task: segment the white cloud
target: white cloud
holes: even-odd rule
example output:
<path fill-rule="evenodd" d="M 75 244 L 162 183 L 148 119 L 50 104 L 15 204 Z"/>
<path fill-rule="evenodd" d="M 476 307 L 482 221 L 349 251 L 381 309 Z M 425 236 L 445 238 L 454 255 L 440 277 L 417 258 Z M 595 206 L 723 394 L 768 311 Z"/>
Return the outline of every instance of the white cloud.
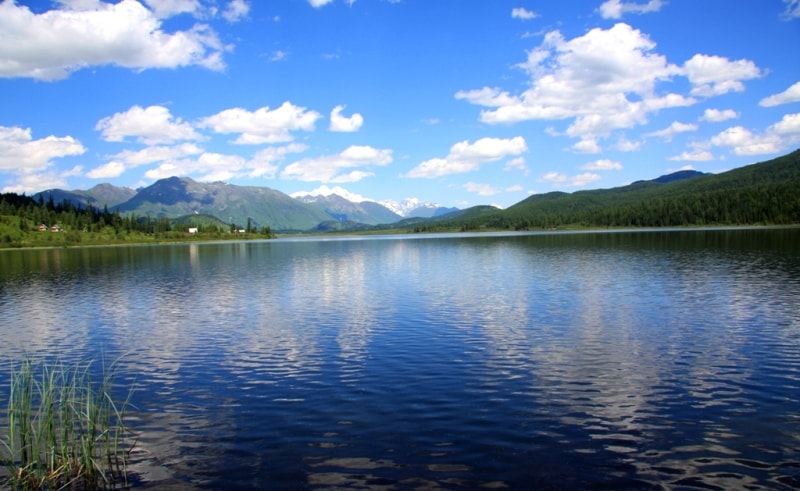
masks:
<path fill-rule="evenodd" d="M 602 149 L 598 143 L 594 138 L 584 138 L 574 144 L 572 148 L 575 152 L 587 154 L 596 154 L 602 152 Z"/>
<path fill-rule="evenodd" d="M 311 6 L 315 8 L 319 8 L 324 6 L 332 2 L 334 0 L 308 0 L 308 2 Z"/>
<path fill-rule="evenodd" d="M 518 157 L 510 160 L 505 164 L 504 169 L 505 171 L 517 170 L 522 171 L 524 175 L 528 175 L 529 171 L 526 161 L 523 157 Z"/>
<path fill-rule="evenodd" d="M 478 183 L 470 181 L 464 184 L 463 187 L 466 191 L 477 194 L 480 196 L 493 196 L 504 192 L 511 193 L 522 191 L 523 187 L 520 185 L 514 185 L 504 188 L 502 188 L 488 184 L 482 183 Z M 494 205 L 494 206 L 502 208 L 498 205 Z"/>
<path fill-rule="evenodd" d="M 307 145 L 298 143 L 290 143 L 289 145 L 268 147 L 258 151 L 253 158 L 248 164 L 248 177 L 261 177 L 269 179 L 274 178 L 278 170 L 277 162 L 281 161 L 289 154 L 301 153 L 307 150 Z"/>
<path fill-rule="evenodd" d="M 1 192 L 12 192 L 17 194 L 38 192 L 46 189 L 61 188 L 67 187 L 67 178 L 73 176 L 80 175 L 82 169 L 79 165 L 70 169 L 60 172 L 51 169 L 43 172 L 18 175 L 14 183 L 3 188 Z"/>
<path fill-rule="evenodd" d="M 133 167 L 168 160 L 173 160 L 203 153 L 202 149 L 196 145 L 191 143 L 184 143 L 184 144 L 172 146 L 152 146 L 136 151 L 124 150 L 111 158 L 123 162 L 129 167 Z"/>
<path fill-rule="evenodd" d="M 471 193 L 475 193 L 481 196 L 490 196 L 495 195 L 502 192 L 502 189 L 496 187 L 488 184 L 477 183 L 473 182 L 468 182 L 463 185 L 464 189 Z"/>
<path fill-rule="evenodd" d="M 250 6 L 245 0 L 231 0 L 222 12 L 222 16 L 229 22 L 233 23 L 238 21 L 245 17 L 249 14 Z"/>
<path fill-rule="evenodd" d="M 800 113 L 784 115 L 780 121 L 770 126 L 762 133 L 754 133 L 740 125 L 726 129 L 710 139 L 709 143 L 714 146 L 725 147 L 730 147 L 735 155 L 746 156 L 772 154 L 780 152 L 800 144 Z"/>
<path fill-rule="evenodd" d="M 538 17 L 538 13 L 526 9 L 521 7 L 516 7 L 518 8 L 513 8 L 511 14 L 512 18 L 523 20 L 529 20 Z"/>
<path fill-rule="evenodd" d="M 86 177 L 97 179 L 105 179 L 117 177 L 121 175 L 128 170 L 135 167 L 166 161 L 172 161 L 203 153 L 202 149 L 196 145 L 191 143 L 184 143 L 184 144 L 172 146 L 151 146 L 137 151 L 125 150 L 111 157 L 110 161 L 88 172 Z"/>
<path fill-rule="evenodd" d="M 731 109 L 724 110 L 712 109 L 706 109 L 703 115 L 700 119 L 701 121 L 716 122 L 720 122 L 732 119 L 735 119 L 739 117 L 739 114 L 735 111 Z"/>
<path fill-rule="evenodd" d="M 201 11 L 202 7 L 199 0 L 143 0 L 147 5 L 160 20 L 181 14 L 189 14 L 196 15 Z"/>
<path fill-rule="evenodd" d="M 344 105 L 338 105 L 331 111 L 330 118 L 330 131 L 337 132 L 355 132 L 359 130 L 363 124 L 363 117 L 358 112 L 349 117 L 342 116 L 341 113 L 345 107 Z"/>
<path fill-rule="evenodd" d="M 688 132 L 697 131 L 698 126 L 694 124 L 690 124 L 674 121 L 669 127 L 649 133 L 645 136 L 651 136 L 664 138 L 667 141 L 671 141 L 674 136 L 681 133 Z"/>
<path fill-rule="evenodd" d="M 367 201 L 370 202 L 375 202 L 375 200 L 365 197 L 356 193 L 351 192 L 340 186 L 328 187 L 327 185 L 323 185 L 311 191 L 300 191 L 289 194 L 291 197 L 318 196 L 326 196 L 336 195 L 354 203 L 359 203 Z"/>
<path fill-rule="evenodd" d="M 97 123 L 95 129 L 101 132 L 105 141 L 122 142 L 128 137 L 132 137 L 142 143 L 150 145 L 169 143 L 181 140 L 198 140 L 202 138 L 190 124 L 172 116 L 167 108 L 160 106 L 151 106 L 144 108 L 137 105 L 132 107 L 125 112 L 116 113 L 112 116 L 104 118 Z"/>
<path fill-rule="evenodd" d="M 92 66 L 114 65 L 139 70 L 154 68 L 173 68 L 194 65 L 202 66 L 214 70 L 223 70 L 222 53 L 230 48 L 223 45 L 210 27 L 203 24 L 196 24 L 190 29 L 168 33 L 163 30 L 158 15 L 135 0 L 127 0 L 116 3 L 94 2 L 70 2 L 68 7 L 35 14 L 28 7 L 18 5 L 13 1 L 6 0 L 0 3 L 0 77 L 26 77 L 49 81 L 67 78 L 73 71 Z M 164 8 L 179 8 L 177 2 L 166 2 Z"/>
<path fill-rule="evenodd" d="M 226 181 L 237 178 L 273 178 L 278 170 L 278 162 L 284 159 L 286 155 L 304 151 L 308 148 L 304 144 L 292 143 L 284 146 L 268 147 L 259 151 L 250 159 L 238 155 L 204 152 L 195 158 L 182 158 L 165 160 L 156 167 L 147 171 L 144 175 L 151 179 L 159 179 L 176 175 L 191 175 L 200 181 Z"/>
<path fill-rule="evenodd" d="M 559 172 L 552 171 L 543 175 L 539 180 L 541 182 L 547 182 L 552 184 L 557 187 L 582 187 L 590 183 L 601 179 L 600 175 L 589 172 L 576 175 L 571 177 Z"/>
<path fill-rule="evenodd" d="M 796 102 L 800 102 L 800 82 L 797 82 L 783 92 L 766 97 L 759 102 L 759 105 L 763 107 L 773 107 L 779 105 Z M 797 9 L 800 9 L 799 5 Z M 798 0 L 799 4 L 800 0 Z"/>
<path fill-rule="evenodd" d="M 621 163 L 607 159 L 594 160 L 596 161 L 589 162 L 581 166 L 581 169 L 588 170 L 600 171 L 615 170 L 622 170 L 623 166 Z"/>
<path fill-rule="evenodd" d="M 757 155 L 773 153 L 777 152 L 779 148 L 779 139 L 772 135 L 758 135 L 754 134 L 747 129 L 741 126 L 735 126 L 727 129 L 710 139 L 711 143 L 715 146 L 722 146 L 731 147 L 736 155 Z"/>
<path fill-rule="evenodd" d="M 245 109 L 239 108 L 228 109 L 203 119 L 200 124 L 201 127 L 209 127 L 218 133 L 240 133 L 233 143 L 240 144 L 256 144 L 286 142 L 294 140 L 290 132 L 297 131 L 313 131 L 316 121 L 322 117 L 318 112 L 294 105 L 287 101 L 277 108 L 273 110 L 266 106 L 251 112 Z"/>
<path fill-rule="evenodd" d="M 724 57 L 696 54 L 681 66 L 671 63 L 655 50 L 656 45 L 648 36 L 624 23 L 618 23 L 609 29 L 596 28 L 579 37 L 567 39 L 558 31 L 547 32 L 539 46 L 530 50 L 525 61 L 517 65 L 530 76 L 528 88 L 516 94 L 495 86 L 456 92 L 455 97 L 483 107 L 480 116 L 481 121 L 491 124 L 506 124 L 532 120 L 566 120 L 569 126 L 562 132 L 552 129 L 548 133 L 560 133 L 580 140 L 571 147 L 575 152 L 594 153 L 601 151 L 600 139 L 609 137 L 616 130 L 633 128 L 647 123 L 650 115 L 666 109 L 691 106 L 701 97 L 708 97 L 743 90 L 745 81 L 762 76 L 762 72 L 751 60 L 730 60 Z M 605 7 L 631 11 L 648 11 L 660 8 L 660 2 L 637 3 L 606 2 Z M 687 77 L 691 87 L 689 95 L 658 90 L 678 77 Z"/>
<path fill-rule="evenodd" d="M 641 146 L 641 142 L 628 140 L 628 139 L 624 137 L 620 137 L 616 145 L 616 149 L 623 152 L 630 152 L 638 150 Z"/>
<path fill-rule="evenodd" d="M 633 127 L 646 122 L 648 114 L 666 108 L 692 105 L 695 100 L 676 94 L 656 94 L 655 85 L 682 73 L 680 68 L 667 62 L 665 57 L 654 52 L 655 43 L 639 31 L 623 23 L 619 23 L 609 29 L 593 29 L 582 36 L 567 41 L 558 30 L 547 33 L 541 45 L 528 53 L 528 59 L 518 66 L 531 75 L 530 88 L 517 95 L 495 88 L 485 87 L 481 89 L 457 92 L 455 98 L 490 108 L 481 111 L 481 120 L 490 124 L 509 123 L 540 119 L 549 120 L 572 119 L 566 134 L 589 141 L 607 135 L 616 129 Z"/>
<path fill-rule="evenodd" d="M 784 136 L 793 136 L 800 135 L 800 113 L 796 113 L 794 114 L 788 114 L 784 115 L 781 121 L 769 127 L 767 132 L 769 132 Z"/>
<path fill-rule="evenodd" d="M 125 165 L 121 162 L 117 161 L 111 161 L 96 168 L 86 173 L 86 176 L 93 179 L 108 179 L 117 177 L 123 174 L 127 170 Z"/>
<path fill-rule="evenodd" d="M 207 152 L 202 154 L 196 159 L 185 159 L 168 161 L 144 173 L 148 179 L 156 180 L 178 175 L 195 175 L 198 180 L 205 181 L 225 181 L 233 177 L 246 166 L 247 160 L 240 156 Z"/>
<path fill-rule="evenodd" d="M 590 183 L 601 179 L 600 175 L 588 172 L 571 177 L 571 186 L 577 187 L 581 187 L 585 186 Z"/>
<path fill-rule="evenodd" d="M 53 171 L 52 161 L 58 158 L 81 155 L 87 151 L 78 140 L 70 136 L 58 137 L 52 135 L 39 139 L 33 139 L 30 128 L 10 127 L 0 126 L 0 172 L 11 173 L 15 176 L 15 182 L 5 187 L 2 192 L 30 192 L 57 187 L 64 187 L 67 177 L 81 173 L 81 167 L 77 166 L 65 171 Z"/>
<path fill-rule="evenodd" d="M 120 176 L 129 169 L 136 167 L 157 164 L 154 168 L 147 170 L 145 176 L 155 179 L 177 175 L 193 175 L 197 180 L 209 181 L 248 177 L 253 178 L 260 177 L 273 178 L 278 170 L 278 164 L 287 154 L 304 152 L 307 148 L 305 144 L 292 143 L 282 146 L 272 146 L 259 150 L 250 160 L 238 155 L 223 154 L 207 152 L 193 143 L 185 143 L 180 145 L 168 146 L 152 146 L 136 151 L 126 150 L 110 157 L 110 161 L 88 172 L 87 177 L 98 179 L 106 179 Z"/>
<path fill-rule="evenodd" d="M 339 154 L 299 160 L 286 166 L 280 174 L 282 178 L 303 181 L 314 181 L 336 183 L 355 182 L 373 174 L 368 171 L 358 169 L 375 166 L 385 166 L 392 162 L 392 151 L 388 149 L 379 149 L 368 146 L 351 146 Z"/>
<path fill-rule="evenodd" d="M 496 161 L 509 156 L 517 156 L 527 151 L 527 146 L 524 138 L 518 136 L 510 139 L 488 138 L 482 138 L 472 143 L 465 141 L 453 144 L 447 157 L 431 159 L 423 162 L 405 174 L 405 177 L 418 178 L 433 178 L 451 174 L 468 172 L 476 170 L 484 163 Z"/>
<path fill-rule="evenodd" d="M 783 17 L 788 20 L 796 18 L 800 18 L 800 0 L 783 0 L 786 5 L 786 9 L 783 14 Z"/>
<path fill-rule="evenodd" d="M 694 149 L 696 150 L 688 151 L 684 152 L 676 156 L 670 157 L 669 160 L 676 161 L 709 161 L 714 160 L 713 154 L 710 151 L 702 149 Z"/>
<path fill-rule="evenodd" d="M 84 154 L 86 150 L 81 142 L 70 136 L 58 137 L 52 135 L 34 141 L 30 128 L 10 127 L 0 126 L 0 171 L 13 172 L 17 174 L 30 174 L 43 171 L 51 166 L 53 159 Z"/>
<path fill-rule="evenodd" d="M 288 52 L 281 50 L 277 50 L 270 56 L 269 61 L 274 62 L 280 61 L 286 59 L 289 54 Z"/>
<path fill-rule="evenodd" d="M 760 77 L 762 74 L 760 70 L 752 61 L 744 59 L 731 61 L 724 57 L 696 54 L 684 64 L 684 72 L 693 86 L 691 95 L 706 97 L 725 94 L 732 91 L 739 92 L 744 90 L 743 81 Z"/>
<path fill-rule="evenodd" d="M 612 19 L 620 19 L 626 13 L 634 13 L 639 14 L 659 11 L 663 5 L 662 0 L 650 0 L 643 4 L 628 2 L 624 3 L 620 0 L 606 0 L 599 8 L 600 13 L 603 18 Z"/>

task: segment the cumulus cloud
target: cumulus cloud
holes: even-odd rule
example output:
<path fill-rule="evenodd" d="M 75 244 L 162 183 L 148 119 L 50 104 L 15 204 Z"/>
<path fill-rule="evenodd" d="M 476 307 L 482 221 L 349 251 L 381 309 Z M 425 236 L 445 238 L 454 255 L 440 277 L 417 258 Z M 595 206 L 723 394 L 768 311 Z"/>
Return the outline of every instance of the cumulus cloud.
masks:
<path fill-rule="evenodd" d="M 311 6 L 315 8 L 319 8 L 324 6 L 330 3 L 334 0 L 308 0 L 308 2 Z"/>
<path fill-rule="evenodd" d="M 152 164 L 160 162 L 178 160 L 193 155 L 201 154 L 204 150 L 192 143 L 185 143 L 180 145 L 168 146 L 150 146 L 137 151 L 125 150 L 111 157 L 110 161 L 88 172 L 86 177 L 97 179 L 108 179 L 118 177 L 128 170 L 139 166 Z"/>
<path fill-rule="evenodd" d="M 222 16 L 229 22 L 233 23 L 238 21 L 245 17 L 249 14 L 250 6 L 245 0 L 231 0 L 222 12 Z"/>
<path fill-rule="evenodd" d="M 52 135 L 39 139 L 33 139 L 30 128 L 10 127 L 0 126 L 0 171 L 10 171 L 20 174 L 28 174 L 42 171 L 51 166 L 53 159 L 69 156 L 81 155 L 87 150 L 78 140 L 70 136 L 58 137 Z"/>
<path fill-rule="evenodd" d="M 580 153 L 589 154 L 596 154 L 602 152 L 602 149 L 598 143 L 595 138 L 583 138 L 572 146 L 573 151 Z"/>
<path fill-rule="evenodd" d="M 294 105 L 287 101 L 277 108 L 273 110 L 266 106 L 253 111 L 240 108 L 227 109 L 216 114 L 202 119 L 199 126 L 210 128 L 215 132 L 224 134 L 235 133 L 240 135 L 232 142 L 238 144 L 256 144 L 288 142 L 293 140 L 292 131 L 313 131 L 317 120 L 323 117 L 318 112 Z"/>
<path fill-rule="evenodd" d="M 285 159 L 287 155 L 305 152 L 308 148 L 305 144 L 295 143 L 290 143 L 286 145 L 268 147 L 258 151 L 248 164 L 247 176 L 252 178 L 261 177 L 270 179 L 274 178 L 277 173 L 279 167 L 277 163 Z"/>
<path fill-rule="evenodd" d="M 624 14 L 629 13 L 639 14 L 659 11 L 663 5 L 662 0 L 650 0 L 643 4 L 631 2 L 623 2 L 620 0 L 606 0 L 598 9 L 603 18 L 612 19 L 620 19 Z"/>
<path fill-rule="evenodd" d="M 755 133 L 741 126 L 737 126 L 729 128 L 712 137 L 709 142 L 712 146 L 723 147 L 729 147 L 735 155 L 744 156 L 762 155 L 778 153 L 794 146 L 800 144 L 800 113 L 784 115 L 780 121 L 770 126 L 763 133 Z"/>
<path fill-rule="evenodd" d="M 638 150 L 641 146 L 641 142 L 637 141 L 633 141 L 628 139 L 624 137 L 620 137 L 616 145 L 616 149 L 623 152 L 630 152 Z"/>
<path fill-rule="evenodd" d="M 535 12 L 521 7 L 517 7 L 512 9 L 512 13 L 511 14 L 512 18 L 523 20 L 529 20 L 538 17 L 538 14 Z"/>
<path fill-rule="evenodd" d="M 201 181 L 217 181 L 238 178 L 273 178 L 279 168 L 277 164 L 289 154 L 304 152 L 307 145 L 295 143 L 281 146 L 271 146 L 260 150 L 250 159 L 237 155 L 208 152 L 192 143 L 171 146 L 152 146 L 136 151 L 127 150 L 112 156 L 108 162 L 88 172 L 87 177 L 98 179 L 107 179 L 117 177 L 132 168 L 142 166 L 153 166 L 144 173 L 147 178 L 154 179 L 176 175 L 187 175 Z"/>
<path fill-rule="evenodd" d="M 303 159 L 287 165 L 280 174 L 282 178 L 302 181 L 339 183 L 356 182 L 374 174 L 368 169 L 374 166 L 384 166 L 392 163 L 392 151 L 388 149 L 379 149 L 369 146 L 350 146 L 339 154 Z"/>
<path fill-rule="evenodd" d="M 744 90 L 743 81 L 757 78 L 762 75 L 761 71 L 752 61 L 744 59 L 733 61 L 723 57 L 696 54 L 683 65 L 684 72 L 693 86 L 691 90 L 691 95 L 706 97 L 720 95 L 730 92 L 740 92 Z"/>
<path fill-rule="evenodd" d="M 783 92 L 766 97 L 759 102 L 759 105 L 763 107 L 769 107 L 796 102 L 800 102 L 800 82 L 797 82 Z"/>
<path fill-rule="evenodd" d="M 504 165 L 504 170 L 508 171 L 517 170 L 522 171 L 526 176 L 529 172 L 529 170 L 526 162 L 523 157 L 518 157 L 510 160 Z"/>
<path fill-rule="evenodd" d="M 69 170 L 58 172 L 52 170 L 53 159 L 81 155 L 87 151 L 80 141 L 70 136 L 58 137 L 52 135 L 39 139 L 34 139 L 29 128 L 11 127 L 0 126 L 0 172 L 13 173 L 16 177 L 16 183 L 3 189 L 4 192 L 26 192 L 61 186 L 65 183 L 65 178 L 80 172 L 81 168 L 77 166 Z"/>
<path fill-rule="evenodd" d="M 196 159 L 185 159 L 165 162 L 156 167 L 145 172 L 145 178 L 156 180 L 178 175 L 195 175 L 200 181 L 225 181 L 230 179 L 245 167 L 247 160 L 239 155 L 229 155 L 210 152 L 205 152 Z"/>
<path fill-rule="evenodd" d="M 721 110 L 710 108 L 705 110 L 703 115 L 700 119 L 701 121 L 716 122 L 720 122 L 732 119 L 738 118 L 739 114 L 735 111 L 731 109 Z"/>
<path fill-rule="evenodd" d="M 667 62 L 665 57 L 654 52 L 655 43 L 639 31 L 622 22 L 609 29 L 594 28 L 584 35 L 567 41 L 559 31 L 547 32 L 541 45 L 530 51 L 526 61 L 517 65 L 531 76 L 530 88 L 517 95 L 495 88 L 486 87 L 479 89 L 457 92 L 454 97 L 489 108 L 481 111 L 481 121 L 492 124 L 509 123 L 531 120 L 573 120 L 565 133 L 570 136 L 590 140 L 609 135 L 614 129 L 629 128 L 646 122 L 648 114 L 665 108 L 692 105 L 696 100 L 677 94 L 657 94 L 655 90 L 657 84 L 682 73 L 681 68 Z"/>
<path fill-rule="evenodd" d="M 405 174 L 405 177 L 418 178 L 432 178 L 446 175 L 473 171 L 478 169 L 482 164 L 499 160 L 506 157 L 520 155 L 528 150 L 524 137 L 518 136 L 510 139 L 488 138 L 482 138 L 472 143 L 465 141 L 454 144 L 446 158 L 434 158 L 423 162 Z"/>
<path fill-rule="evenodd" d="M 696 124 L 684 123 L 675 121 L 666 128 L 649 133 L 645 136 L 660 137 L 667 141 L 671 141 L 675 135 L 686 132 L 697 131 L 698 127 Z"/>
<path fill-rule="evenodd" d="M 121 142 L 130 136 L 141 143 L 149 145 L 163 144 L 183 140 L 198 140 L 202 138 L 190 124 L 172 116 L 168 108 L 161 106 L 150 106 L 146 108 L 136 105 L 124 112 L 116 113 L 109 117 L 104 118 L 97 123 L 95 129 L 100 131 L 106 141 Z"/>
<path fill-rule="evenodd" d="M 579 37 L 567 39 L 557 30 L 545 34 L 541 43 L 528 52 L 527 59 L 516 66 L 529 74 L 528 88 L 516 93 L 494 86 L 456 92 L 455 98 L 483 107 L 479 120 L 491 124 L 508 124 L 533 120 L 562 120 L 568 123 L 566 130 L 558 133 L 581 140 L 572 146 L 575 152 L 594 153 L 601 151 L 599 140 L 608 137 L 617 130 L 628 129 L 648 123 L 649 116 L 665 109 L 692 106 L 701 97 L 710 97 L 744 89 L 744 81 L 762 76 L 762 72 L 750 59 L 730 60 L 723 57 L 697 54 L 681 65 L 673 64 L 656 51 L 656 45 L 648 36 L 624 23 L 619 23 L 608 29 L 596 28 Z M 691 88 L 688 94 L 666 91 L 664 87 L 679 77 L 688 79 Z M 635 5 L 610 2 L 609 8 L 615 5 Z M 649 2 L 650 8 L 655 8 L 655 2 Z"/>
<path fill-rule="evenodd" d="M 330 115 L 330 123 L 329 130 L 335 132 L 355 132 L 359 130 L 363 124 L 363 117 L 358 113 L 354 113 L 351 117 L 346 117 L 341 114 L 345 107 L 344 105 L 337 105 L 332 111 Z"/>
<path fill-rule="evenodd" d="M 224 69 L 223 53 L 230 48 L 220 41 L 215 31 L 205 24 L 196 24 L 189 29 L 169 33 L 162 29 L 161 16 L 194 9 L 196 2 L 188 1 L 153 2 L 160 10 L 150 10 L 136 0 L 128 0 L 115 3 L 84 1 L 62 2 L 61 8 L 35 13 L 26 7 L 7 0 L 0 3 L 0 77 L 23 77 L 49 81 L 67 78 L 73 71 L 92 66 L 112 65 L 139 70 L 155 68 L 173 68 L 195 65 L 214 70 Z"/>
<path fill-rule="evenodd" d="M 581 169 L 586 170 L 602 171 L 613 170 L 622 170 L 623 166 L 621 163 L 607 159 L 594 160 L 596 161 L 589 162 L 581 166 Z"/>

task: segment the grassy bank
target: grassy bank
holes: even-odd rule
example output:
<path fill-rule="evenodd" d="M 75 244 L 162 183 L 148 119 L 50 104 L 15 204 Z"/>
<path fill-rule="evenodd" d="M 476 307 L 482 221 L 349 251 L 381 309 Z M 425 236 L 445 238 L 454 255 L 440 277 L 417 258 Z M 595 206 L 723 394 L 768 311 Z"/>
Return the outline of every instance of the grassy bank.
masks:
<path fill-rule="evenodd" d="M 8 472 L 5 483 L 9 488 L 21 490 L 48 489 L 118 489 L 127 487 L 127 457 L 133 445 L 125 439 L 124 415 L 132 390 L 128 394 L 128 398 L 120 403 L 115 402 L 112 397 L 114 366 L 104 367 L 100 382 L 92 381 L 89 362 L 68 367 L 58 362 L 35 365 L 27 359 L 11 372 L 7 410 L 0 436 L 0 457 Z"/>

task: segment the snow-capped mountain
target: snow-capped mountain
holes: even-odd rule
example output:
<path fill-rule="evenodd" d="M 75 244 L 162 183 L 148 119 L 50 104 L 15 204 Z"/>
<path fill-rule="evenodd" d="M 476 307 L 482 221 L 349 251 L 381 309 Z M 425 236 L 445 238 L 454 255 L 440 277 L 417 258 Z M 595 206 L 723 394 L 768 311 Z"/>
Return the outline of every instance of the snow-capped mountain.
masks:
<path fill-rule="evenodd" d="M 330 187 L 323 185 L 312 191 L 302 191 L 290 194 L 290 196 L 305 202 L 310 202 L 312 197 L 328 197 L 335 195 L 353 203 L 357 203 L 370 202 L 379 204 L 404 218 L 411 217 L 431 217 L 458 210 L 455 208 L 446 208 L 431 202 L 422 201 L 416 198 L 408 198 L 401 201 L 391 200 L 377 200 L 365 197 L 356 193 L 353 193 L 339 186 Z"/>

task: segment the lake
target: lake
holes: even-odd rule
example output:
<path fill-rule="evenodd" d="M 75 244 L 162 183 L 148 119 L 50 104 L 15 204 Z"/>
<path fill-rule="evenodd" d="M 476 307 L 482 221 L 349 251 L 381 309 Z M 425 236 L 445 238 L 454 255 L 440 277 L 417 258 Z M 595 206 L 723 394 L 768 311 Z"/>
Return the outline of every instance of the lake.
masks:
<path fill-rule="evenodd" d="M 651 230 L 602 232 L 295 238 L 248 242 L 0 251 L 0 412 L 6 407 L 9 367 L 25 357 L 95 360 L 119 358 L 121 391 L 136 385 L 128 421 L 137 439 L 132 466 L 135 487 L 157 489 L 795 489 L 800 488 L 800 228 L 788 229 Z"/>

